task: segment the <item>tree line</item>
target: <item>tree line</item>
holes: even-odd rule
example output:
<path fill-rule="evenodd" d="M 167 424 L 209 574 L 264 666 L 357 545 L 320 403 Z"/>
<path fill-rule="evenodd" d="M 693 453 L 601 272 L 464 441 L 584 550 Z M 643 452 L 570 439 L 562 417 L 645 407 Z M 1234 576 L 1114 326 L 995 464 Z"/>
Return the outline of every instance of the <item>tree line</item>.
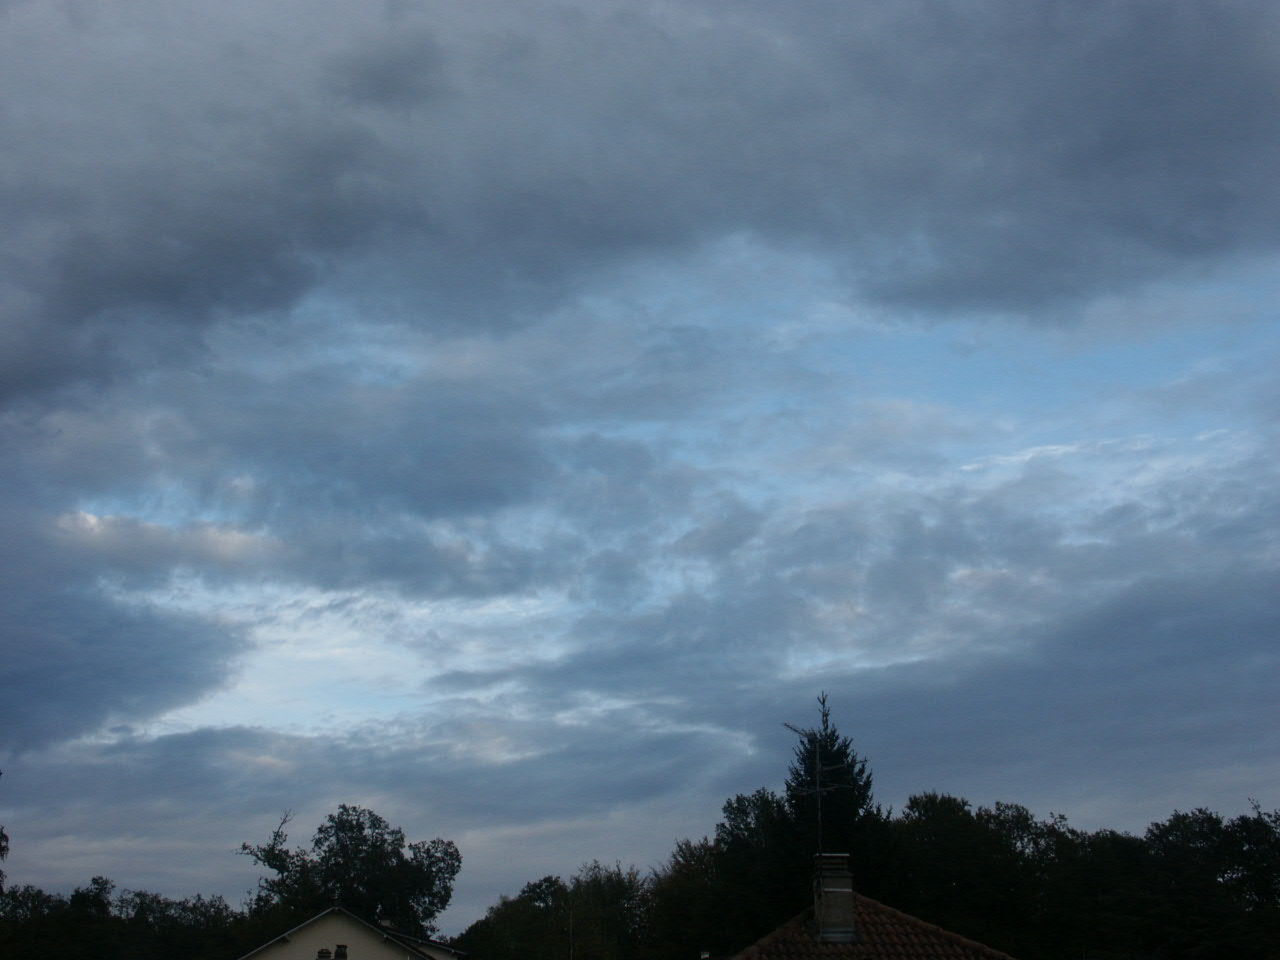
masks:
<path fill-rule="evenodd" d="M 677 841 L 665 862 L 651 870 L 592 861 L 571 877 L 545 876 L 500 900 L 452 942 L 478 960 L 696 960 L 702 954 L 729 957 L 808 905 L 813 857 L 818 851 L 851 853 L 858 892 L 1026 960 L 1274 960 L 1280 957 L 1280 814 L 1253 803 L 1251 812 L 1230 818 L 1204 808 L 1171 814 L 1139 835 L 1112 830 L 1083 831 L 1058 814 L 1042 819 L 1016 802 L 977 807 L 963 798 L 932 792 L 916 793 L 895 813 L 876 802 L 869 763 L 833 724 L 823 695 L 817 726 L 801 729 L 781 792 L 763 788 L 729 798 L 711 835 Z M 344 805 L 320 824 L 309 847 L 289 848 L 286 816 L 264 844 L 242 844 L 241 852 L 269 871 L 243 905 L 235 909 L 219 897 L 174 900 L 142 891 L 119 891 L 101 876 L 67 896 L 20 885 L 0 888 L 0 944 L 59 958 L 235 958 L 337 901 L 358 915 L 418 935 L 434 933 L 436 916 L 447 906 L 462 858 L 448 840 L 412 843 L 374 811 Z M 0 828 L 0 857 L 8 839 Z"/>
<path fill-rule="evenodd" d="M 408 844 L 402 831 L 370 809 L 342 804 L 316 829 L 309 847 L 289 848 L 286 829 L 291 817 L 286 813 L 265 844 L 242 844 L 240 852 L 271 872 L 260 879 L 256 890 L 240 908 L 233 908 L 221 896 L 174 899 L 143 891 L 118 891 L 108 878 L 97 877 L 68 895 L 49 893 L 30 885 L 0 888 L 0 947 L 23 947 L 23 955 L 75 960 L 233 960 L 336 903 L 366 920 L 421 937 L 435 933 L 434 919 L 448 904 L 462 859 L 454 843 L 440 838 Z"/>
<path fill-rule="evenodd" d="M 1073 828 L 1063 816 L 1040 818 L 1016 802 L 977 807 L 963 798 L 932 792 L 915 794 L 896 813 L 876 803 L 869 764 L 833 725 L 824 695 L 817 727 L 794 730 L 799 738 L 781 793 L 765 788 L 728 798 L 712 836 L 677 841 L 666 862 L 643 876 L 633 868 L 592 863 L 567 881 L 551 876 L 529 883 L 516 896 L 502 899 L 457 938 L 457 944 L 483 960 L 696 960 L 704 951 L 714 957 L 729 957 L 804 909 L 811 901 L 812 857 L 818 851 L 851 853 L 855 888 L 869 897 L 1025 960 L 1263 960 L 1280 957 L 1280 812 L 1253 807 L 1251 813 L 1229 818 L 1207 809 L 1177 812 L 1138 835 L 1107 829 L 1090 832 Z"/>

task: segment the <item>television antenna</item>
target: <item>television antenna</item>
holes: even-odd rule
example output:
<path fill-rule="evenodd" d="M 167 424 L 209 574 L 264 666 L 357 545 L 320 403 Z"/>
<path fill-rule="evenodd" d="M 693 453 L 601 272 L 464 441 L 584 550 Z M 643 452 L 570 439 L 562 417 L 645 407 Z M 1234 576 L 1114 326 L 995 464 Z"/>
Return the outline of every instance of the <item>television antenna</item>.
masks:
<path fill-rule="evenodd" d="M 824 852 L 823 835 L 822 799 L 826 794 L 842 789 L 853 789 L 853 784 L 833 783 L 824 783 L 823 774 L 845 769 L 846 765 L 840 762 L 829 764 L 822 764 L 821 745 L 829 730 L 829 708 L 827 702 L 827 696 L 824 691 L 817 699 L 820 705 L 822 725 L 821 729 L 807 728 L 803 729 L 784 721 L 782 725 L 811 744 L 813 752 L 813 786 L 796 790 L 800 796 L 814 796 L 816 803 L 816 819 L 817 852 L 820 856 Z"/>

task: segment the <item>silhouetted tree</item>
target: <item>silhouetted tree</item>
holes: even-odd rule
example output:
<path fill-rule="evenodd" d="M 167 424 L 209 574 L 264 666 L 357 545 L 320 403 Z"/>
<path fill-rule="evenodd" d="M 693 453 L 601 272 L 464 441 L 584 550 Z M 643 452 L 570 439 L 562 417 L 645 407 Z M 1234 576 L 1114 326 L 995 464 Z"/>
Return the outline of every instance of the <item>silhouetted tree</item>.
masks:
<path fill-rule="evenodd" d="M 648 885 L 635 868 L 607 867 L 593 860 L 567 883 L 557 876 L 548 876 L 526 885 L 515 898 L 502 898 L 454 941 L 456 946 L 485 960 L 629 960 L 639 955 L 647 927 Z"/>
<path fill-rule="evenodd" d="M 293 912 L 316 912 L 336 899 L 353 912 L 372 921 L 384 923 L 410 933 L 429 933 L 435 930 L 433 919 L 450 903 L 453 881 L 461 866 L 461 856 L 452 841 L 437 839 L 407 844 L 402 829 L 391 827 L 385 819 L 369 809 L 344 804 L 326 818 L 314 834 L 310 850 L 287 848 L 286 826 L 291 818 L 286 814 L 265 845 L 242 844 L 241 852 L 274 872 L 275 876 L 261 878 L 254 909 L 262 912 L 279 906 Z"/>
<path fill-rule="evenodd" d="M 515 897 L 503 897 L 486 911 L 485 916 L 471 924 L 455 941 L 455 945 L 468 953 L 486 960 L 566 960 L 570 955 L 570 934 L 571 922 L 570 889 L 559 876 L 550 875 L 526 884 Z"/>
<path fill-rule="evenodd" d="M 866 760 L 856 753 L 851 737 L 842 735 L 831 723 L 827 696 L 823 692 L 818 698 L 820 709 L 819 727 L 801 728 L 789 724 L 785 725 L 799 736 L 785 786 L 786 804 L 804 842 L 816 853 L 824 851 L 850 853 L 858 846 L 858 827 L 867 819 L 881 817 L 881 811 L 874 804 L 873 777 Z"/>
<path fill-rule="evenodd" d="M 1149 942 L 1163 952 L 1205 958 L 1267 957 L 1280 939 L 1280 905 L 1276 895 L 1280 887 L 1280 813 L 1265 814 L 1255 805 L 1254 814 L 1227 821 L 1219 814 L 1203 808 L 1172 814 L 1167 820 L 1151 824 L 1145 835 L 1150 870 L 1147 882 L 1157 898 L 1148 929 L 1159 934 Z"/>
<path fill-rule="evenodd" d="M 725 802 L 722 811 L 723 819 L 716 827 L 713 847 L 717 881 L 724 888 L 721 921 L 731 929 L 759 935 L 798 911 L 808 901 L 812 856 L 791 809 L 784 798 L 764 787 L 752 793 L 738 795 Z"/>
<path fill-rule="evenodd" d="M 147 891 L 114 892 L 114 885 L 108 878 L 94 877 L 86 887 L 77 888 L 69 897 L 46 893 L 32 886 L 10 887 L 0 894 L 0 950 L 14 954 L 55 957 L 61 960 L 167 960 L 179 956 L 191 960 L 217 960 L 240 955 L 254 945 L 243 938 L 243 915 L 229 907 L 221 897 L 174 900 Z"/>
<path fill-rule="evenodd" d="M 719 875 L 715 845 L 709 838 L 704 837 L 697 841 L 686 839 L 678 840 L 666 863 L 654 871 L 650 883 L 649 930 L 648 944 L 651 954 L 658 958 L 678 957 L 693 958 L 706 951 L 716 955 L 729 954 L 743 944 L 737 943 L 737 933 L 722 919 L 732 910 L 728 888 Z"/>
<path fill-rule="evenodd" d="M 1032 916 L 1035 899 L 1034 874 L 1029 853 L 1034 846 L 1034 830 L 1023 808 L 973 809 L 967 799 L 931 792 L 910 796 L 895 823 L 900 853 L 893 889 L 894 905 L 925 919 L 1005 950 L 1010 946 L 1009 931 L 1023 928 Z"/>
<path fill-rule="evenodd" d="M 678 841 L 668 860 L 640 887 L 597 864 L 567 885 L 554 876 L 527 886 L 518 897 L 501 901 L 458 942 L 487 960 L 612 960 L 616 955 L 646 960 L 689 960 L 705 950 L 718 957 L 734 954 L 808 905 L 813 852 L 822 849 L 852 854 L 857 890 L 1018 957 L 1059 960 L 1280 960 L 1280 813 L 1260 810 L 1230 819 L 1204 809 L 1175 813 L 1138 836 L 1106 829 L 1090 833 L 1073 828 L 1058 814 L 1042 820 L 1022 805 L 1001 802 L 978 808 L 963 798 L 930 791 L 913 795 L 895 817 L 874 803 L 871 772 L 849 739 L 834 728 L 824 694 L 817 727 L 792 729 L 799 737 L 782 794 L 764 788 L 727 799 L 713 837 Z M 600 907 L 582 913 L 591 897 L 573 902 L 592 883 L 601 892 Z"/>
<path fill-rule="evenodd" d="M 819 695 L 819 725 L 808 729 L 787 725 L 798 737 L 782 795 L 764 787 L 726 800 L 712 840 L 680 841 L 668 863 L 654 873 L 651 891 L 651 944 L 657 956 L 696 956 L 701 949 L 717 954 L 732 953 L 803 909 L 810 902 L 813 856 L 821 849 L 853 853 L 860 886 L 875 888 L 887 847 L 884 815 L 873 799 L 871 774 L 866 761 L 857 755 L 851 739 L 841 734 L 831 722 L 828 699 Z"/>
<path fill-rule="evenodd" d="M 9 838 L 3 825 L 0 825 L 0 861 L 2 861 L 7 857 L 9 850 Z M 6 873 L 0 868 L 0 890 L 3 890 Z M 4 776 L 1 771 L 0 776 Z"/>
<path fill-rule="evenodd" d="M 786 724 L 798 736 L 784 789 L 787 805 L 796 830 L 803 860 L 794 865 L 808 883 L 812 855 L 821 851 L 851 854 L 856 884 L 864 892 L 874 896 L 884 895 L 886 876 L 899 856 L 894 836 L 887 828 L 887 815 L 874 799 L 873 776 L 866 759 L 858 754 L 851 738 L 842 734 L 831 722 L 827 694 L 819 696 L 820 720 L 818 727 L 803 728 Z"/>
<path fill-rule="evenodd" d="M 623 868 L 619 863 L 607 867 L 596 860 L 584 866 L 572 879 L 569 892 L 571 956 L 576 960 L 629 960 L 637 955 L 646 931 L 648 899 L 648 886 L 634 867 Z"/>

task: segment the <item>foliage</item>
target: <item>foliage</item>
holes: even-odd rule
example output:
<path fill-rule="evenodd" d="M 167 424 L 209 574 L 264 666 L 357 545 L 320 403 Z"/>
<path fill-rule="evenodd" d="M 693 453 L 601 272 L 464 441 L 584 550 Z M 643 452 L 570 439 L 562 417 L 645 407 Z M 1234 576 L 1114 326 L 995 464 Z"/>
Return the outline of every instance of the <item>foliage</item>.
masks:
<path fill-rule="evenodd" d="M 874 804 L 873 777 L 866 760 L 857 754 L 850 737 L 844 736 L 831 724 L 827 695 L 823 693 L 818 698 L 820 709 L 820 725 L 816 728 L 802 728 L 786 725 L 799 736 L 785 786 L 786 803 L 792 819 L 801 835 L 803 844 L 815 852 L 848 852 L 857 845 L 859 829 L 868 819 L 882 817 L 882 811 Z"/>
<path fill-rule="evenodd" d="M 624 869 L 619 863 L 609 868 L 593 860 L 566 883 L 559 876 L 549 876 L 527 884 L 515 898 L 504 897 L 457 938 L 454 945 L 485 960 L 627 960 L 638 955 L 647 917 L 648 884 L 634 867 Z"/>
<path fill-rule="evenodd" d="M 713 840 L 683 841 L 651 879 L 648 947 L 653 960 L 733 954 L 807 904 L 812 852 L 820 848 L 852 854 L 857 889 L 901 909 L 1017 956 L 1061 960 L 1080 958 L 1280 958 L 1280 813 L 1260 810 L 1228 820 L 1208 810 L 1177 813 L 1137 836 L 1106 829 L 1091 833 L 1072 828 L 1060 814 L 1041 819 L 1021 805 L 1001 802 L 976 807 L 963 798 L 929 791 L 912 796 L 896 816 L 888 815 L 874 802 L 871 773 L 849 739 L 834 729 L 824 695 L 817 728 L 791 728 L 799 737 L 781 796 L 765 788 L 727 800 Z"/>
<path fill-rule="evenodd" d="M 461 866 L 461 856 L 452 841 L 438 839 L 407 844 L 402 830 L 369 809 L 343 804 L 316 829 L 310 849 L 288 849 L 285 829 L 291 817 L 286 813 L 265 845 L 243 844 L 240 851 L 276 874 L 261 879 L 253 908 L 256 912 L 312 914 L 337 901 L 359 916 L 414 934 L 435 932 L 434 919 L 451 900 L 453 881 Z"/>
<path fill-rule="evenodd" d="M 782 795 L 764 788 L 726 800 L 713 840 L 681 841 L 668 864 L 655 872 L 652 882 L 650 943 L 656 956 L 696 956 L 703 950 L 719 955 L 732 953 L 801 910 L 809 902 L 813 855 L 823 850 L 861 853 L 860 880 L 865 889 L 878 890 L 882 864 L 889 851 L 883 810 L 874 802 L 872 773 L 847 736 L 842 735 L 831 722 L 827 696 L 819 697 L 819 726 L 810 728 L 789 727 L 798 737 Z"/>
<path fill-rule="evenodd" d="M 198 960 L 230 957 L 245 951 L 241 927 L 244 918 L 220 897 L 173 900 L 154 893 L 127 890 L 117 894 L 110 879 L 95 876 L 85 887 L 77 888 L 69 897 L 45 892 L 32 886 L 10 887 L 0 893 L 0 946 L 16 954 L 20 946 L 24 954 L 79 960 L 163 960 L 178 956 Z"/>
<path fill-rule="evenodd" d="M 648 895 L 647 884 L 634 867 L 623 868 L 619 863 L 607 868 L 596 860 L 584 866 L 571 881 L 569 892 L 572 955 L 583 960 L 621 960 L 635 956 L 645 931 Z"/>
<path fill-rule="evenodd" d="M 805 835 L 786 799 L 762 787 L 751 794 L 741 794 L 726 801 L 722 809 L 723 819 L 717 826 L 712 850 L 716 882 L 720 886 L 719 911 L 721 921 L 728 929 L 761 934 L 796 912 L 807 899 L 812 851 L 808 847 Z"/>
<path fill-rule="evenodd" d="M 896 836 L 897 870 L 890 883 L 893 905 L 940 925 L 1007 950 L 1014 946 L 1006 931 L 1023 929 L 1037 919 L 1037 854 L 1053 847 L 1045 832 L 1057 822 L 1040 823 L 1023 807 L 1007 804 L 975 810 L 966 799 L 932 792 L 911 796 L 891 826 Z"/>
<path fill-rule="evenodd" d="M 7 856 L 9 851 L 9 838 L 3 825 L 0 825 L 0 861 L 4 860 Z M 0 870 L 0 890 L 3 890 L 4 882 L 6 874 L 3 870 Z M 0 772 L 0 776 L 3 776 L 2 772 Z"/>
<path fill-rule="evenodd" d="M 696 957 L 704 950 L 725 956 L 739 946 L 737 931 L 722 919 L 732 907 L 728 884 L 723 882 L 718 870 L 719 860 L 714 843 L 705 836 L 698 841 L 679 839 L 665 865 L 654 871 L 650 880 L 649 949 L 655 957 Z"/>
<path fill-rule="evenodd" d="M 470 954 L 490 960 L 514 960 L 519 957 L 529 960 L 561 960 L 570 954 L 569 889 L 559 876 L 547 876 L 527 884 L 514 898 L 504 896 L 456 939 L 456 945 Z"/>
<path fill-rule="evenodd" d="M 892 825 L 898 835 L 901 868 L 892 902 L 902 909 L 1015 955 L 1053 958 L 1103 957 L 1146 958 L 1273 958 L 1280 933 L 1280 814 L 1261 811 L 1229 820 L 1202 808 L 1152 824 L 1141 838 L 1109 829 L 1088 833 L 1071 828 L 1061 815 L 1038 821 L 1025 807 L 1003 803 L 975 809 L 961 798 L 931 793 L 912 796 Z"/>

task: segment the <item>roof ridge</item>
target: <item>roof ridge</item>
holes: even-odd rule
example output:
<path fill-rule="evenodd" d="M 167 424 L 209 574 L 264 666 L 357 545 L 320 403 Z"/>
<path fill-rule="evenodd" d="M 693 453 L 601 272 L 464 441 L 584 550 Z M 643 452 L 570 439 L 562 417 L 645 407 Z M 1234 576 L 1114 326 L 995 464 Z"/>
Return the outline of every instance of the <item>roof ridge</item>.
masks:
<path fill-rule="evenodd" d="M 883 911 L 917 926 L 925 928 L 943 938 L 983 952 L 995 960 L 1017 960 L 1010 955 L 977 941 L 900 910 L 868 896 L 855 892 L 855 898 L 870 904 Z"/>
<path fill-rule="evenodd" d="M 402 947 L 427 960 L 431 957 L 425 950 L 413 943 L 404 941 L 413 939 L 412 935 L 404 934 L 368 920 L 340 904 L 333 904 L 245 954 L 238 960 L 246 960 L 282 940 L 288 941 L 298 931 L 315 923 L 324 917 L 334 913 L 342 914 L 386 939 L 397 943 Z M 434 944 L 445 949 L 452 949 L 443 944 Z"/>
<path fill-rule="evenodd" d="M 798 925 L 809 915 L 813 913 L 813 907 L 808 907 L 799 913 L 745 947 L 733 956 L 732 960 L 738 960 L 749 956 L 761 949 L 773 940 L 778 938 L 792 927 Z"/>
<path fill-rule="evenodd" d="M 861 894 L 855 892 L 855 941 L 851 943 L 824 943 L 814 939 L 805 922 L 814 912 L 812 907 L 807 908 L 733 955 L 731 960 L 814 960 L 886 956 L 918 957 L 922 960 L 939 956 L 967 957 L 971 960 L 1016 960 L 1011 955 Z M 890 946 L 890 953 L 882 953 L 887 933 L 890 944 L 904 934 L 910 939 L 934 943 L 936 947 L 931 950 L 921 942 L 903 952 L 900 948 Z"/>

